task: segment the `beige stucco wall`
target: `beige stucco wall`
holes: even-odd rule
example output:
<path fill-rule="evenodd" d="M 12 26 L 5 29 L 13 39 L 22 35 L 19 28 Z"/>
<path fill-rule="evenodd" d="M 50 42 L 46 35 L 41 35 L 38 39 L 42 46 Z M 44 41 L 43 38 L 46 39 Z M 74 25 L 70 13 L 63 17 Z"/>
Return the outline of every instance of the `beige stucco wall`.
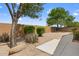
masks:
<path fill-rule="evenodd" d="M 10 31 L 11 25 L 9 24 L 0 23 L 0 34 L 7 32 L 8 34 Z"/>
<path fill-rule="evenodd" d="M 8 34 L 10 32 L 11 24 L 0 23 L 0 34 L 7 32 Z M 51 32 L 51 28 L 49 26 L 45 26 L 45 31 L 46 33 Z"/>
<path fill-rule="evenodd" d="M 51 29 L 48 25 L 47 27 L 46 25 L 45 30 L 46 33 L 51 32 Z"/>

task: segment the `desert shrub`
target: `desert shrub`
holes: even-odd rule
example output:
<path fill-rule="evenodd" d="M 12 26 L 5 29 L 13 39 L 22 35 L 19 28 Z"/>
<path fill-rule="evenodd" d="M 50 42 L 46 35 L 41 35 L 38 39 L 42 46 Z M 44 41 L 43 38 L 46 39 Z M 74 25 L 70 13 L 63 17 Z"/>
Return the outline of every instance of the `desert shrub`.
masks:
<path fill-rule="evenodd" d="M 24 33 L 26 34 L 30 33 L 34 33 L 35 29 L 35 27 L 33 26 L 24 26 Z"/>
<path fill-rule="evenodd" d="M 73 27 L 72 32 L 74 32 L 78 29 L 76 28 L 74 28 Z"/>
<path fill-rule="evenodd" d="M 33 26 L 24 26 L 24 28 L 25 40 L 26 43 L 34 43 L 38 41 L 38 37 L 35 33 L 35 27 Z"/>
<path fill-rule="evenodd" d="M 30 33 L 26 35 L 25 38 L 25 42 L 28 43 L 34 43 L 38 42 L 38 36 L 34 33 Z"/>
<path fill-rule="evenodd" d="M 45 31 L 46 30 L 42 27 L 38 27 L 37 30 L 37 32 L 38 36 L 42 36 L 42 35 Z"/>
<path fill-rule="evenodd" d="M 79 42 L 79 31 L 75 30 L 77 31 L 73 31 L 73 40 L 78 40 Z"/>
<path fill-rule="evenodd" d="M 9 42 L 9 37 L 8 33 L 3 33 L 0 37 L 0 42 Z"/>

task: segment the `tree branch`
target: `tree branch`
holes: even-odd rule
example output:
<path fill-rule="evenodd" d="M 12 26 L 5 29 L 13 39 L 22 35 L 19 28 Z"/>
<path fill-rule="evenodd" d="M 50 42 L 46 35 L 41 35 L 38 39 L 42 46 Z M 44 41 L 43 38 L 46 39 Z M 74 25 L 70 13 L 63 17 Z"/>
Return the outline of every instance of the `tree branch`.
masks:
<path fill-rule="evenodd" d="M 22 15 L 21 12 L 22 6 L 21 2 L 17 10 L 17 14 L 18 18 Z"/>
<path fill-rule="evenodd" d="M 15 11 L 14 6 L 15 8 L 14 3 L 11 3 L 13 13 L 14 15 Z"/>
<path fill-rule="evenodd" d="M 9 3 L 5 3 L 5 5 L 6 5 L 8 9 L 12 19 L 13 19 L 13 15 L 9 5 L 7 4 Z"/>

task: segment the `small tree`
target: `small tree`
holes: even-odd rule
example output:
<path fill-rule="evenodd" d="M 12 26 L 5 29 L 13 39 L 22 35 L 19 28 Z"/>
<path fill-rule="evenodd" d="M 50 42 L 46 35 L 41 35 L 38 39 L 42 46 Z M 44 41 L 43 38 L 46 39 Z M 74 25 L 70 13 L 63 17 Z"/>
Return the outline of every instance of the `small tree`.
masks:
<path fill-rule="evenodd" d="M 44 27 L 39 27 L 38 26 L 37 31 L 38 36 L 42 36 L 42 35 L 45 31 Z"/>
<path fill-rule="evenodd" d="M 10 47 L 12 47 L 16 46 L 16 34 L 15 36 L 16 32 L 16 26 L 18 22 L 18 20 L 20 17 L 27 16 L 33 18 L 38 18 L 40 14 L 40 13 L 43 9 L 43 4 L 37 3 L 19 3 L 21 4 L 11 3 L 12 4 L 5 3 L 6 7 L 7 7 L 12 19 L 12 23 L 10 37 Z"/>

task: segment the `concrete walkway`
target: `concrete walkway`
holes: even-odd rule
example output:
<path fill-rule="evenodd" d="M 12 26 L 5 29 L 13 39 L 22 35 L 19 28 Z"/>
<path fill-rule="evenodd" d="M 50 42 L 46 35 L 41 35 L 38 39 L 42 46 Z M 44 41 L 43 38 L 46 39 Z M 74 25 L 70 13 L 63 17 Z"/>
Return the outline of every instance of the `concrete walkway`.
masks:
<path fill-rule="evenodd" d="M 42 35 L 47 37 L 53 37 L 53 35 L 58 34 L 55 36 L 59 38 L 57 39 L 56 39 L 50 38 L 53 40 L 51 40 L 40 45 L 36 47 L 36 48 L 49 54 L 49 55 L 53 55 L 60 41 L 62 37 L 62 36 L 70 34 L 71 33 L 61 33 L 59 37 L 57 35 L 59 34 L 55 33 L 50 33 L 49 32 L 49 36 L 47 32 L 47 34 Z M 47 38 L 49 39 L 51 39 L 49 38 Z"/>
<path fill-rule="evenodd" d="M 36 47 L 36 48 L 45 52 L 51 55 L 53 54 L 56 48 L 57 47 L 60 40 L 61 39 L 54 39 L 52 40 L 47 42 L 43 44 Z"/>
<path fill-rule="evenodd" d="M 53 55 L 56 56 L 79 56 L 79 43 L 76 43 L 72 42 L 73 36 L 74 35 L 67 35 L 63 37 L 60 42 L 55 51 Z"/>

